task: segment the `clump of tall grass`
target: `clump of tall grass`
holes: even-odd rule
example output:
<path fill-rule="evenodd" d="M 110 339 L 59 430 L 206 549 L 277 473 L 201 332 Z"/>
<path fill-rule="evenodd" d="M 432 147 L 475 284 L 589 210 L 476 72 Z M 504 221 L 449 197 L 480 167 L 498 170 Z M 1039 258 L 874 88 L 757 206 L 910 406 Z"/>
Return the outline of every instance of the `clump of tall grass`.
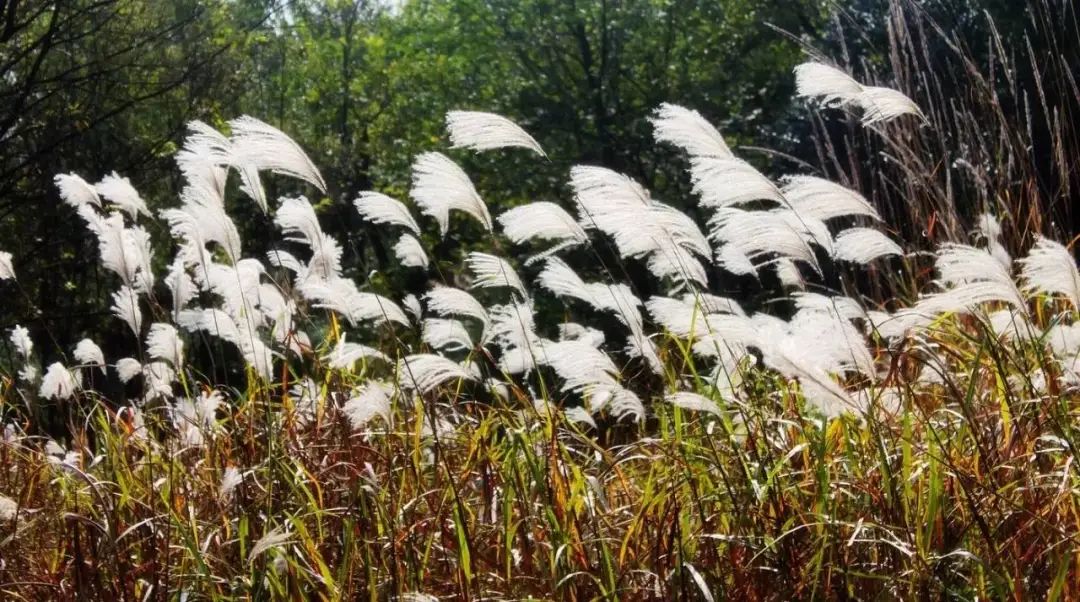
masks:
<path fill-rule="evenodd" d="M 494 213 L 465 170 L 446 154 L 430 151 L 415 158 L 410 204 L 372 190 L 353 201 L 362 218 L 401 234 L 394 250 L 400 269 L 421 271 L 429 285 L 419 296 L 359 282 L 342 266 L 342 242 L 324 232 L 315 206 L 303 196 L 268 199 L 261 177 L 269 171 L 327 190 L 318 169 L 286 134 L 249 116 L 232 121 L 226 134 L 196 122 L 176 159 L 186 182 L 178 206 L 158 212 L 176 246 L 164 276 L 156 275 L 146 204 L 118 174 L 91 184 L 75 173 L 57 176 L 59 192 L 96 237 L 102 266 L 116 276 L 111 314 L 130 334 L 130 356 L 108 357 L 89 339 L 44 369 L 24 328 L 11 330 L 12 372 L 4 376 L 0 487 L 0 592 L 22 598 L 284 597 L 337 599 L 422 597 L 700 598 L 925 596 L 1078 597 L 1075 441 L 1080 276 L 1068 248 L 1045 238 L 1015 262 L 998 239 L 1003 229 L 991 214 L 981 217 L 978 241 L 945 243 L 936 250 L 933 283 L 912 268 L 903 243 L 887 235 L 875 200 L 809 173 L 772 180 L 734 153 L 704 115 L 667 103 L 651 116 L 657 139 L 685 155 L 703 225 L 622 174 L 594 165 L 570 169 L 571 204 L 541 201 Z M 823 106 L 853 112 L 886 139 L 898 128 L 934 127 L 922 109 L 900 91 L 861 84 L 836 68 L 812 61 L 796 69 L 798 91 Z M 545 154 L 535 138 L 502 116 L 456 111 L 446 117 L 453 149 Z M 876 306 L 856 290 L 827 286 L 836 267 L 896 270 L 924 294 Z M 227 207 L 245 198 L 272 217 L 282 239 L 264 258 L 248 256 Z M 715 294 L 721 281 L 739 276 L 780 282 L 777 311 L 748 311 L 739 300 Z M 460 258 L 465 275 L 439 273 L 428 246 L 463 227 L 485 238 Z M 17 287 L 18 264 L 1 256 L 0 275 Z M 584 259 L 600 264 L 601 280 L 573 267 Z M 610 245 L 622 262 L 605 265 L 598 244 Z M 653 288 L 646 296 L 634 287 L 644 273 Z"/>

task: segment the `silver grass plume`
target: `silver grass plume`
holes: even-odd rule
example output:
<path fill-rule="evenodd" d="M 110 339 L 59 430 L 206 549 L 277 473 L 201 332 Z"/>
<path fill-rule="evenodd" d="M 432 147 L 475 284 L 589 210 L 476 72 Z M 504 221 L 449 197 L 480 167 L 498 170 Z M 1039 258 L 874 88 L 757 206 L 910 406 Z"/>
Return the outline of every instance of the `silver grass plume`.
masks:
<path fill-rule="evenodd" d="M 507 147 L 519 147 L 528 149 L 545 158 L 546 154 L 535 139 L 514 122 L 502 116 L 492 113 L 469 111 L 451 111 L 446 114 L 446 122 L 453 148 L 466 148 L 479 151 L 483 151 Z"/>
<path fill-rule="evenodd" d="M 371 191 L 365 191 L 360 193 L 354 204 L 361 217 L 369 222 L 380 225 L 389 225 L 403 227 L 407 229 L 416 236 L 420 236 L 420 228 L 406 206 L 399 201 L 382 193 Z"/>
<path fill-rule="evenodd" d="M 48 367 L 43 377 L 39 392 L 40 396 L 47 399 L 63 400 L 72 398 L 81 386 L 81 380 L 78 374 L 70 371 L 62 363 L 56 362 Z"/>
<path fill-rule="evenodd" d="M 424 294 L 424 301 L 429 311 L 441 316 L 461 316 L 473 318 L 482 324 L 484 332 L 492 322 L 487 311 L 472 295 L 467 292 L 459 289 L 443 286 L 437 286 Z"/>
<path fill-rule="evenodd" d="M 101 179 L 94 187 L 98 194 L 118 207 L 130 216 L 132 220 L 136 220 L 139 214 L 149 217 L 150 213 L 145 203 L 131 183 L 128 178 L 119 176 L 115 171 Z"/>
<path fill-rule="evenodd" d="M 885 256 L 902 256 L 903 252 L 899 245 L 877 230 L 870 228 L 855 227 L 842 230 L 833 241 L 833 258 L 865 265 Z"/>
<path fill-rule="evenodd" d="M 441 356 L 430 354 L 415 354 L 406 357 L 399 363 L 398 374 L 402 386 L 424 393 L 428 393 L 444 383 L 457 380 L 473 380 L 477 377 L 473 372 L 463 367 L 458 363 Z"/>
<path fill-rule="evenodd" d="M 477 219 L 488 231 L 492 231 L 492 221 L 487 208 L 468 176 L 459 166 L 447 157 L 437 152 L 425 152 L 417 156 L 413 164 L 412 186 L 410 194 L 420 208 L 421 212 L 435 219 L 439 227 L 440 235 L 445 236 L 449 226 L 449 213 L 451 209 L 461 211 Z"/>
<path fill-rule="evenodd" d="M 801 97 L 820 98 L 822 106 L 833 107 L 841 107 L 853 104 L 863 110 L 862 124 L 870 125 L 883 121 L 888 121 L 905 114 L 916 115 L 925 120 L 925 116 L 916 104 L 908 97 L 900 92 L 890 88 L 864 86 L 839 69 L 816 62 L 806 62 L 795 67 L 797 95 Z"/>
<path fill-rule="evenodd" d="M 571 246 L 588 243 L 588 237 L 585 231 L 569 213 L 555 203 L 541 201 L 531 203 L 510 209 L 496 218 L 502 227 L 505 235 L 515 244 L 520 244 L 533 239 L 556 242 L 556 247 L 526 261 L 527 264 L 544 256 Z"/>
<path fill-rule="evenodd" d="M 1071 252 L 1062 244 L 1047 238 L 1039 237 L 1027 256 L 1019 260 L 1023 289 L 1030 294 L 1060 294 L 1069 300 L 1075 310 L 1080 310 L 1080 273 Z"/>
<path fill-rule="evenodd" d="M 463 323 L 457 320 L 442 318 L 431 318 L 424 320 L 422 326 L 422 341 L 434 349 L 449 351 L 467 351 L 473 349 L 474 345 L 470 335 Z"/>
<path fill-rule="evenodd" d="M 316 307 L 332 310 L 342 315 L 352 324 L 360 322 L 372 322 L 377 324 L 394 322 L 406 326 L 410 325 L 410 320 L 401 307 L 389 299 L 373 293 L 360 292 L 352 281 L 340 278 L 329 281 L 310 279 L 297 285 L 300 293 Z"/>
<path fill-rule="evenodd" d="M 734 206 L 745 203 L 764 200 L 784 204 L 784 199 L 780 190 L 774 183 L 745 161 L 735 158 L 721 158 L 706 156 L 698 156 L 691 159 L 691 175 L 693 186 L 693 192 L 699 196 L 699 204 L 705 208 L 715 209 Z"/>
<path fill-rule="evenodd" d="M 8 252 L 0 251 L 0 280 L 15 280 L 16 277 L 13 265 L 12 254 Z"/>
<path fill-rule="evenodd" d="M 369 359 L 377 359 L 383 361 L 389 361 L 389 357 L 376 348 L 356 343 L 347 343 L 345 335 L 342 335 L 331 352 L 322 358 L 332 369 L 345 370 L 350 370 L 357 361 Z"/>
<path fill-rule="evenodd" d="M 139 337 L 141 332 L 142 318 L 142 314 L 137 293 L 130 287 L 123 284 L 118 291 L 112 294 L 113 303 L 111 309 L 113 314 L 125 322 L 136 336 Z"/>
<path fill-rule="evenodd" d="M 410 234 L 403 234 L 395 244 L 393 248 L 395 255 L 400 262 L 402 266 L 415 268 L 426 269 L 429 264 L 429 259 L 420 241 L 415 237 Z"/>
<path fill-rule="evenodd" d="M 793 210 L 803 217 L 811 217 L 822 221 L 843 216 L 865 216 L 881 222 L 880 214 L 863 196 L 852 190 L 830 181 L 812 176 L 791 176 L 786 179 L 782 194 Z"/>
<path fill-rule="evenodd" d="M 343 406 L 342 410 L 353 430 L 360 430 L 376 417 L 381 417 L 385 423 L 390 424 L 392 419 L 391 402 L 395 390 L 390 384 L 379 381 L 372 380 L 367 382 L 361 387 L 355 390 Z"/>
<path fill-rule="evenodd" d="M 78 175 L 72 174 L 59 174 L 54 177 L 54 183 L 58 189 L 62 200 L 67 204 L 77 209 L 82 206 L 90 205 L 101 208 L 101 201 L 96 189 Z"/>
<path fill-rule="evenodd" d="M 684 150 L 692 156 L 705 156 L 721 158 L 733 158 L 732 153 L 718 130 L 696 111 L 675 104 L 663 103 L 655 111 L 653 116 L 649 118 L 655 130 L 654 136 L 657 141 L 670 143 Z"/>
<path fill-rule="evenodd" d="M 474 276 L 472 287 L 477 288 L 510 288 L 519 294 L 522 299 L 527 299 L 529 296 L 524 284 L 514 269 L 506 260 L 489 254 L 478 252 L 470 252 L 466 259 L 466 264 Z"/>
<path fill-rule="evenodd" d="M 87 338 L 78 342 L 73 352 L 73 357 L 84 367 L 95 367 L 100 368 L 102 372 L 105 372 L 105 360 L 103 352 L 95 342 Z"/>
<path fill-rule="evenodd" d="M 304 244 L 311 249 L 312 255 L 307 266 L 307 273 L 328 280 L 340 276 L 342 249 L 335 239 L 323 232 L 313 208 L 308 200 L 303 196 L 295 198 L 283 198 L 273 219 L 286 235 L 286 239 Z"/>
<path fill-rule="evenodd" d="M 184 360 L 184 345 L 173 325 L 159 322 L 151 325 L 146 338 L 146 350 L 149 357 L 155 360 L 167 361 L 174 367 L 182 367 Z"/>
<path fill-rule="evenodd" d="M 273 172 L 306 181 L 325 194 L 326 185 L 319 171 L 296 142 L 278 129 L 250 116 L 242 116 L 229 122 L 231 133 L 230 139 L 229 158 L 231 165 L 239 169 L 245 182 L 246 190 L 266 213 L 268 208 L 257 173 L 252 177 L 250 170 L 261 171 L 269 170 Z"/>

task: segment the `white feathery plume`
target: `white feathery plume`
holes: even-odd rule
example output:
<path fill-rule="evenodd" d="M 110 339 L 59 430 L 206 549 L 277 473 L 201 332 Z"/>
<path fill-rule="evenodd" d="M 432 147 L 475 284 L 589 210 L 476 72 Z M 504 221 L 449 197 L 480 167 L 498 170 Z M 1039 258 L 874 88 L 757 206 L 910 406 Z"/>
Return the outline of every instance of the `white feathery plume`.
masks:
<path fill-rule="evenodd" d="M 486 331 L 491 321 L 487 310 L 468 292 L 455 288 L 443 286 L 437 286 L 424 294 L 424 300 L 429 311 L 441 316 L 464 316 L 478 320 Z"/>
<path fill-rule="evenodd" d="M 266 253 L 267 260 L 272 266 L 282 268 L 291 272 L 296 276 L 298 280 L 304 280 L 303 276 L 306 272 L 306 267 L 292 254 L 287 251 L 276 249 L 272 249 Z"/>
<path fill-rule="evenodd" d="M 538 276 L 537 281 L 540 285 L 558 297 L 569 297 L 581 300 L 598 310 L 611 313 L 621 322 L 635 332 L 640 332 L 642 328 L 641 314 L 638 308 L 643 303 L 632 292 L 630 288 L 623 284 L 585 283 L 561 258 L 553 257 L 547 260 L 545 267 Z"/>
<path fill-rule="evenodd" d="M 412 186 L 410 194 L 424 214 L 432 217 L 437 221 L 441 235 L 445 236 L 449 226 L 449 213 L 451 209 L 462 211 L 477 219 L 488 231 L 492 231 L 492 221 L 487 208 L 468 176 L 459 166 L 447 157 L 437 152 L 426 152 L 417 156 L 413 164 Z"/>
<path fill-rule="evenodd" d="M 125 228 L 123 218 L 120 214 L 113 213 L 108 218 L 100 218 L 90 212 L 84 212 L 89 219 L 86 224 L 98 239 L 100 259 L 102 266 L 118 275 L 126 285 L 140 292 L 148 292 L 153 285 L 154 280 L 151 266 L 152 254 L 150 236 L 142 227 Z"/>
<path fill-rule="evenodd" d="M 395 390 L 390 384 L 384 382 L 371 380 L 367 382 L 353 393 L 343 406 L 342 410 L 349 422 L 352 429 L 357 430 L 361 429 L 376 416 L 381 417 L 388 425 L 392 419 L 391 400 Z"/>
<path fill-rule="evenodd" d="M 618 420 L 629 417 L 635 421 L 640 421 L 645 417 L 646 413 L 643 402 L 636 394 L 620 385 L 603 385 L 591 387 L 587 392 L 590 409 L 594 413 L 605 409 Z"/>
<path fill-rule="evenodd" d="M 1023 290 L 1029 294 L 1059 294 L 1065 296 L 1072 304 L 1075 309 L 1080 310 L 1080 272 L 1071 252 L 1062 244 L 1044 237 L 1039 237 L 1026 257 L 1019 260 Z"/>
<path fill-rule="evenodd" d="M 515 244 L 521 244 L 532 239 L 559 242 L 555 250 L 560 250 L 569 246 L 587 243 L 588 235 L 567 211 L 555 203 L 541 201 L 527 204 L 510 209 L 497 217 L 505 235 Z"/>
<path fill-rule="evenodd" d="M 434 349 L 452 351 L 464 351 L 471 350 L 474 346 L 472 339 L 464 325 L 458 320 L 442 318 L 430 318 L 423 321 L 422 340 Z"/>
<path fill-rule="evenodd" d="M 979 282 L 992 283 L 1000 289 L 999 298 L 1008 300 L 1010 304 L 1019 309 L 1026 306 L 1024 299 L 1015 285 L 1009 270 L 985 250 L 965 245 L 946 243 L 937 251 L 935 264 L 941 282 L 946 285 L 961 285 Z"/>
<path fill-rule="evenodd" d="M 988 314 L 987 319 L 991 332 L 1000 339 L 1017 341 L 1034 339 L 1041 336 L 1039 329 L 1029 321 L 1026 315 L 1011 309 L 1001 309 Z"/>
<path fill-rule="evenodd" d="M 16 325 L 12 330 L 10 336 L 10 340 L 18 354 L 24 359 L 29 359 L 33 349 L 33 342 L 29 335 L 29 330 L 20 325 Z"/>
<path fill-rule="evenodd" d="M 150 213 L 145 203 L 131 183 L 128 178 L 119 176 L 115 171 L 105 177 L 93 187 L 99 195 L 117 206 L 134 220 L 140 214 L 150 217 Z"/>
<path fill-rule="evenodd" d="M 224 501 L 231 500 L 237 487 L 243 483 L 243 475 L 235 466 L 229 466 L 224 470 L 218 492 L 219 498 Z"/>
<path fill-rule="evenodd" d="M 511 288 L 521 295 L 521 299 L 527 299 L 528 295 L 525 286 L 512 266 L 505 260 L 499 257 L 479 252 L 470 252 L 466 259 L 466 264 L 475 277 L 471 287 L 476 288 Z"/>
<path fill-rule="evenodd" d="M 121 319 L 129 326 L 136 337 L 140 336 L 142 321 L 142 314 L 137 293 L 130 287 L 123 285 L 118 291 L 112 294 L 113 304 L 111 308 L 112 313 L 117 317 Z"/>
<path fill-rule="evenodd" d="M 827 313 L 841 319 L 853 321 L 867 319 L 867 313 L 855 299 L 845 296 L 827 296 L 816 293 L 801 292 L 792 295 L 796 309 L 801 312 L 810 312 L 815 311 Z"/>
<path fill-rule="evenodd" d="M 189 331 L 206 331 L 239 348 L 247 364 L 253 368 L 260 377 L 266 379 L 271 376 L 273 364 L 274 354 L 249 326 L 242 322 L 238 322 L 226 312 L 216 308 L 206 309 L 183 310 L 177 314 L 176 323 L 182 328 Z"/>
<path fill-rule="evenodd" d="M 219 203 L 224 203 L 224 194 L 228 172 L 225 166 L 229 163 L 230 142 L 223 134 L 201 121 L 193 120 L 187 124 L 189 133 L 175 159 L 190 188 L 202 190 Z"/>
<path fill-rule="evenodd" d="M 226 213 L 223 205 L 211 197 L 197 194 L 191 189 L 185 189 L 181 194 L 182 205 L 176 209 L 167 209 L 158 213 L 169 223 L 171 233 L 174 238 L 185 240 L 188 244 L 197 247 L 204 247 L 211 242 L 219 244 L 231 261 L 237 261 L 241 255 L 241 239 L 233 221 Z M 199 258 L 196 252 L 189 260 Z"/>
<path fill-rule="evenodd" d="M 395 255 L 403 266 L 425 269 L 429 266 L 429 260 L 424 248 L 420 241 L 415 237 L 410 234 L 403 234 L 396 243 L 393 248 Z"/>
<path fill-rule="evenodd" d="M 674 406 L 684 409 L 699 412 L 705 412 L 720 416 L 722 414 L 718 405 L 715 401 L 697 393 L 689 392 L 676 392 L 664 395 L 664 401 Z"/>
<path fill-rule="evenodd" d="M 757 275 L 757 269 L 746 254 L 737 245 L 731 244 L 725 244 L 718 249 L 716 253 L 716 261 L 719 266 L 736 275 Z"/>
<path fill-rule="evenodd" d="M 747 211 L 731 208 L 721 208 L 709 219 L 710 239 L 723 242 L 725 247 L 734 247 L 730 250 L 724 250 L 720 258 L 725 267 L 744 269 L 740 264 L 742 256 L 751 261 L 769 254 L 774 254 L 804 262 L 819 271 L 816 256 L 808 241 L 820 242 L 820 233 L 810 229 L 788 210 L 756 211 Z M 740 262 L 728 261 L 731 255 L 740 258 Z"/>
<path fill-rule="evenodd" d="M 172 294 L 172 308 L 174 312 L 181 310 L 193 299 L 197 296 L 198 290 L 194 282 L 187 272 L 182 258 L 178 257 L 170 267 L 169 271 L 165 278 L 165 282 Z"/>
<path fill-rule="evenodd" d="M 821 307 L 813 307 L 797 312 L 788 325 L 788 334 L 780 344 L 784 348 L 783 352 L 789 359 L 797 358 L 800 365 L 817 367 L 824 371 L 834 373 L 856 370 L 869 377 L 875 373 L 873 357 L 862 334 L 844 314 L 838 304 L 834 309 L 823 311 Z"/>
<path fill-rule="evenodd" d="M 1014 287 L 1006 287 L 995 281 L 975 281 L 957 285 L 947 290 L 925 296 L 917 302 L 914 308 L 907 312 L 897 312 L 904 321 L 919 327 L 927 326 L 940 315 L 947 313 L 974 313 L 982 304 L 998 302 L 1009 304 L 1018 309 L 1026 308 L 1020 301 Z"/>
<path fill-rule="evenodd" d="M 342 315 L 352 324 L 371 321 L 377 324 L 393 322 L 406 326 L 411 323 L 401 307 L 392 301 L 377 294 L 358 291 L 352 281 L 340 278 L 329 281 L 313 279 L 301 283 L 298 287 L 299 292 L 316 307 L 332 310 Z"/>
<path fill-rule="evenodd" d="M 903 251 L 896 243 L 879 231 L 871 228 L 854 227 L 843 230 L 839 232 L 833 242 L 833 255 L 835 259 L 866 265 L 882 257 L 893 255 L 902 257 Z"/>
<path fill-rule="evenodd" d="M 663 103 L 655 110 L 654 115 L 648 119 L 655 128 L 654 138 L 660 142 L 667 142 L 685 150 L 690 156 L 705 156 L 721 158 L 733 158 L 731 151 L 718 130 L 714 127 L 698 112 L 675 104 Z"/>
<path fill-rule="evenodd" d="M 668 256 L 654 260 L 654 266 L 661 277 L 669 275 L 679 276 L 681 280 L 701 281 L 705 270 L 688 256 L 670 248 L 677 246 L 706 257 L 712 252 L 707 239 L 692 219 L 671 207 L 651 200 L 647 191 L 631 179 L 619 173 L 603 168 L 576 165 L 571 171 L 571 182 L 581 216 L 580 223 L 586 228 L 594 228 L 612 237 L 621 257 L 640 257 L 647 254 L 664 253 Z"/>
<path fill-rule="evenodd" d="M 612 386 L 617 384 L 618 369 L 613 361 L 602 351 L 583 341 L 561 341 L 544 343 L 544 355 L 539 363 L 551 367 L 563 381 L 562 390 L 567 391 L 583 392 L 588 388 L 601 385 Z"/>
<path fill-rule="evenodd" d="M 683 296 L 682 301 L 686 304 L 692 307 L 697 306 L 705 313 L 727 313 L 745 317 L 745 312 L 739 303 L 735 300 L 727 297 L 719 296 L 703 292 L 692 292 Z"/>
<path fill-rule="evenodd" d="M 1047 344 L 1056 357 L 1063 358 L 1076 357 L 1080 351 L 1080 323 L 1068 324 L 1057 323 L 1046 330 L 1045 339 Z"/>
<path fill-rule="evenodd" d="M 563 412 L 567 420 L 571 422 L 586 424 L 594 429 L 598 428 L 597 423 L 595 421 L 586 409 L 580 406 L 564 409 Z"/>
<path fill-rule="evenodd" d="M 806 62 L 795 67 L 794 71 L 796 76 L 796 94 L 801 97 L 820 98 L 823 106 L 841 106 L 854 102 L 863 89 L 862 85 L 850 76 L 839 69 L 816 62 Z"/>
<path fill-rule="evenodd" d="M 15 271 L 13 270 L 12 253 L 0 251 L 0 280 L 16 279 Z"/>
<path fill-rule="evenodd" d="M 692 282 L 707 287 L 708 278 L 703 264 L 682 247 L 673 243 L 669 242 L 661 245 L 648 257 L 646 266 L 650 273 L 660 279 L 669 278 L 681 283 L 677 288 L 681 288 Z"/>
<path fill-rule="evenodd" d="M 983 213 L 976 219 L 976 230 L 985 240 L 987 246 L 987 250 L 1005 269 L 1010 270 L 1012 266 L 1012 258 L 1007 249 L 1001 244 L 1000 239 L 1002 228 L 996 217 L 989 213 Z"/>
<path fill-rule="evenodd" d="M 470 111 L 451 111 L 446 114 L 446 122 L 453 148 L 466 148 L 478 151 L 483 151 L 507 147 L 519 147 L 529 149 L 543 157 L 547 156 L 535 139 L 514 122 L 500 115 L 490 113 Z"/>
<path fill-rule="evenodd" d="M 402 300 L 402 305 L 417 322 L 421 319 L 423 311 L 419 299 L 414 295 L 410 293 L 405 296 Z"/>
<path fill-rule="evenodd" d="M 274 218 L 275 223 L 280 227 L 288 240 L 303 243 L 311 249 L 312 256 L 308 263 L 307 272 L 325 279 L 331 279 L 340 275 L 341 269 L 340 261 L 342 250 L 336 240 L 323 232 L 313 208 L 305 196 L 295 198 L 283 198 Z"/>
<path fill-rule="evenodd" d="M 856 101 L 863 110 L 862 125 L 870 125 L 883 121 L 888 121 L 900 116 L 910 114 L 925 119 L 924 115 L 919 107 L 911 98 L 892 88 L 868 86 L 864 86 Z"/>
<path fill-rule="evenodd" d="M 420 236 L 420 228 L 406 206 L 401 202 L 387 195 L 373 191 L 365 191 L 360 193 L 354 204 L 358 212 L 362 218 L 374 224 L 398 226 L 406 228 L 416 236 Z"/>
<path fill-rule="evenodd" d="M 283 547 L 292 541 L 292 535 L 280 527 L 276 527 L 265 534 L 258 540 L 255 543 L 248 555 L 248 562 L 251 563 L 259 556 L 271 550 Z"/>
<path fill-rule="evenodd" d="M 144 379 L 144 400 L 148 401 L 159 397 L 164 398 L 173 398 L 172 383 L 176 382 L 176 373 L 172 366 L 164 362 L 155 361 L 144 365 L 142 371 Z"/>
<path fill-rule="evenodd" d="M 346 343 L 346 338 L 343 334 L 332 351 L 323 358 L 332 369 L 349 370 L 358 360 L 370 358 L 389 361 L 388 357 L 376 348 L 356 343 Z"/>
<path fill-rule="evenodd" d="M 805 281 L 798 267 L 792 259 L 784 257 L 775 259 L 772 263 L 776 275 L 778 279 L 785 288 L 795 288 L 801 290 L 805 288 Z"/>
<path fill-rule="evenodd" d="M 782 193 L 793 210 L 801 216 L 824 220 L 845 216 L 866 216 L 881 222 L 880 216 L 875 208 L 859 193 L 828 180 L 812 176 L 793 176 L 786 178 Z"/>
<path fill-rule="evenodd" d="M 36 365 L 27 363 L 19 370 L 18 375 L 19 379 L 28 383 L 36 381 L 38 374 L 38 369 Z"/>
<path fill-rule="evenodd" d="M 400 381 L 403 386 L 426 393 L 451 380 L 475 380 L 475 375 L 457 363 L 444 357 L 431 354 L 415 354 L 407 357 L 399 363 L 398 372 Z"/>
<path fill-rule="evenodd" d="M 54 183 L 57 187 L 62 200 L 67 204 L 77 209 L 83 206 L 101 207 L 101 200 L 93 186 L 76 174 L 59 174 L 54 177 Z"/>
<path fill-rule="evenodd" d="M 563 323 L 558 326 L 559 336 L 560 341 L 576 341 L 585 342 L 595 348 L 600 348 L 605 341 L 605 336 L 602 331 L 576 323 Z"/>
<path fill-rule="evenodd" d="M 607 168 L 577 165 L 571 168 L 571 185 L 575 193 L 575 200 L 582 215 L 580 221 L 587 227 L 596 227 L 602 231 L 609 230 L 603 222 L 610 216 L 618 216 L 636 212 L 649 208 L 651 201 L 649 193 L 631 178 Z"/>
<path fill-rule="evenodd" d="M 489 313 L 491 320 L 484 342 L 492 342 L 505 351 L 509 349 L 520 349 L 530 351 L 537 350 L 542 351 L 544 341 L 539 338 L 535 331 L 535 318 L 533 308 L 528 302 L 515 302 L 491 307 Z"/>
<path fill-rule="evenodd" d="M 864 112 L 862 121 L 864 125 L 869 125 L 882 121 L 887 121 L 902 115 L 911 114 L 924 118 L 922 111 L 912 100 L 900 92 L 890 88 L 864 86 L 839 69 L 815 62 L 806 62 L 795 67 L 797 95 L 801 97 L 821 98 L 821 105 L 828 107 L 840 107 L 853 104 L 861 108 Z"/>
<path fill-rule="evenodd" d="M 691 158 L 691 174 L 694 193 L 700 197 L 699 205 L 703 207 L 717 209 L 754 201 L 765 200 L 781 204 L 784 203 L 783 195 L 776 185 L 747 162 L 736 158 L 721 158 L 702 156 Z"/>
<path fill-rule="evenodd" d="M 79 341 L 73 352 L 74 358 L 84 367 L 99 367 L 104 373 L 105 369 L 105 359 L 102 351 L 99 346 L 90 339 L 86 338 Z"/>
<path fill-rule="evenodd" d="M 70 371 L 58 361 L 48 367 L 42 379 L 39 395 L 47 399 L 63 400 L 73 397 L 82 384 L 79 375 Z"/>
<path fill-rule="evenodd" d="M 127 383 L 136 376 L 142 373 L 142 366 L 138 361 L 133 358 L 120 358 L 115 365 L 119 377 L 122 383 Z"/>
<path fill-rule="evenodd" d="M 250 116 L 244 116 L 228 121 L 231 130 L 230 143 L 230 163 L 241 171 L 242 178 L 249 165 L 259 171 L 270 170 L 276 173 L 303 180 L 313 185 L 325 194 L 326 186 L 321 174 L 298 144 L 280 130 Z M 245 191 L 252 195 L 263 210 L 267 211 L 266 202 L 259 183 L 258 190 L 249 190 L 259 181 L 256 173 L 253 181 L 244 182 L 250 189 Z"/>
<path fill-rule="evenodd" d="M 165 360 L 175 367 L 183 366 L 184 350 L 184 345 L 175 327 L 170 324 L 158 322 L 151 325 L 146 338 L 146 350 L 149 357 L 156 360 Z"/>

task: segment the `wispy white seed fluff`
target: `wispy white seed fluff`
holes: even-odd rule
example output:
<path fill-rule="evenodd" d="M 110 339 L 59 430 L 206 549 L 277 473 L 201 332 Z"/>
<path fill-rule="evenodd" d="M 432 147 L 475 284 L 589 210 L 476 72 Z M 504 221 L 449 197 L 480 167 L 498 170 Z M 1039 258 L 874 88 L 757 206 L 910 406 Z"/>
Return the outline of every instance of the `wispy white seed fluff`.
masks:
<path fill-rule="evenodd" d="M 422 213 L 435 219 L 443 236 L 447 233 L 449 225 L 449 211 L 454 210 L 463 212 L 478 220 L 488 231 L 492 230 L 492 221 L 487 208 L 468 176 L 457 164 L 443 154 L 436 152 L 425 152 L 417 156 L 413 163 L 412 186 L 410 194 L 419 207 Z"/>
<path fill-rule="evenodd" d="M 1080 309 L 1080 274 L 1072 254 L 1064 245 L 1047 238 L 1039 237 L 1027 256 L 1018 261 L 1022 278 L 1024 291 L 1030 294 L 1060 294 L 1069 300 L 1075 309 Z"/>
<path fill-rule="evenodd" d="M 546 156 L 545 152 L 532 136 L 511 120 L 497 114 L 472 111 L 451 111 L 446 114 L 446 122 L 453 148 L 467 148 L 480 151 L 509 147 L 519 147 L 529 149 L 541 156 Z"/>
<path fill-rule="evenodd" d="M 76 346 L 73 352 L 75 358 L 83 367 L 97 367 L 104 371 L 105 369 L 105 360 L 103 352 L 98 345 L 89 339 L 82 339 Z"/>
<path fill-rule="evenodd" d="M 406 228 L 415 235 L 420 236 L 420 228 L 406 206 L 401 202 L 382 193 L 371 191 L 365 191 L 360 193 L 354 204 L 361 217 L 374 224 L 398 226 Z"/>
<path fill-rule="evenodd" d="M 692 156 L 705 156 L 721 158 L 733 158 L 732 153 L 718 130 L 696 111 L 669 103 L 663 103 L 649 120 L 655 128 L 654 136 L 657 141 L 670 143 L 684 150 Z"/>
<path fill-rule="evenodd" d="M 902 248 L 884 234 L 872 228 L 855 227 L 846 229 L 837 234 L 833 244 L 833 257 L 840 260 L 863 264 L 868 264 L 882 257 L 903 255 Z"/>
<path fill-rule="evenodd" d="M 13 265 L 13 259 L 12 254 L 8 252 L 0 251 L 0 280 L 15 280 L 16 278 L 15 271 Z"/>

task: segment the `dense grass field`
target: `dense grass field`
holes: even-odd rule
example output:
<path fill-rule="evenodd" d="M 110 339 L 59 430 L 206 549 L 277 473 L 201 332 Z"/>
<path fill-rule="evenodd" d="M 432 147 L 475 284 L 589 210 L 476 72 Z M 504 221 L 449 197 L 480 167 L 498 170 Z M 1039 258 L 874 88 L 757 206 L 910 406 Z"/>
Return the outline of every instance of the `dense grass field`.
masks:
<path fill-rule="evenodd" d="M 734 154 L 702 115 L 666 104 L 651 117 L 658 142 L 685 156 L 702 225 L 615 171 L 577 166 L 568 174 L 574 199 L 526 204 L 493 216 L 464 171 L 441 152 L 417 156 L 409 206 L 374 192 L 355 200 L 360 216 L 400 234 L 394 253 L 399 270 L 422 270 L 425 290 L 409 294 L 391 276 L 350 274 L 341 266 L 341 244 L 321 231 L 317 209 L 305 197 L 268 198 L 259 173 L 291 176 L 316 196 L 326 185 L 297 142 L 251 117 L 232 121 L 227 134 L 196 122 L 176 159 L 187 183 L 179 205 L 151 216 L 137 193 L 118 175 L 92 184 L 75 173 L 57 176 L 60 194 L 98 239 L 102 266 L 116 278 L 110 321 L 131 342 L 127 357 L 107 357 L 92 340 L 63 351 L 68 360 L 42 366 L 38 355 L 52 343 L 12 329 L 0 388 L 0 598 L 17 600 L 448 599 L 1080 599 L 1078 421 L 1080 276 L 1069 248 L 1041 237 L 1015 260 L 1001 243 L 1003 225 L 990 213 L 979 217 L 967 238 L 922 252 L 892 238 L 871 199 L 820 178 L 800 175 L 775 183 Z M 823 105 L 823 116 L 846 113 L 871 134 L 894 140 L 933 127 L 932 118 L 896 90 L 862 85 L 832 67 L 811 61 L 796 69 L 799 94 Z M 446 120 L 454 152 L 545 153 L 535 140 L 507 119 L 483 113 L 451 113 Z M 272 217 L 282 243 L 264 257 L 247 256 L 227 209 L 252 201 Z M 0 255 L 0 285 L 5 295 L 19 296 L 18 265 Z M 755 282 L 755 301 L 727 297 L 723 284 Z M 155 241 L 141 225 L 154 218 L 168 225 L 174 240 Z M 461 273 L 442 273 L 448 239 Z"/>

